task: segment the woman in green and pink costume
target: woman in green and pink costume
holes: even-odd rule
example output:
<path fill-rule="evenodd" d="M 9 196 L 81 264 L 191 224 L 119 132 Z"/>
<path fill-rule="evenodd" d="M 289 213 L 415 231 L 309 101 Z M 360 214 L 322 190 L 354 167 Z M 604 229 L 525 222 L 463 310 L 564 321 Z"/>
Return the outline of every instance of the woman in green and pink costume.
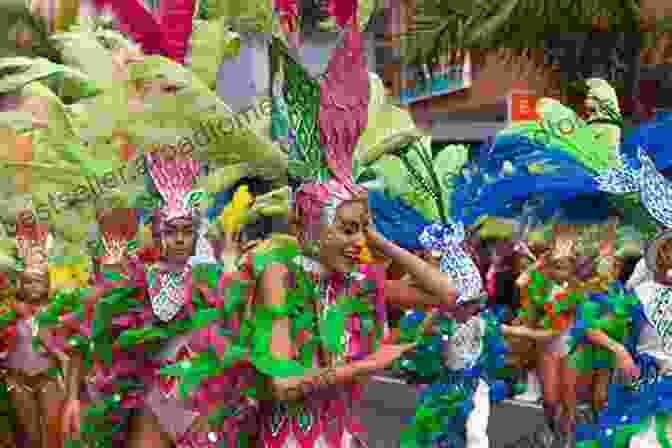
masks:
<path fill-rule="evenodd" d="M 235 448 L 253 428 L 244 427 L 247 421 L 254 422 L 254 402 L 232 391 L 239 391 L 253 378 L 252 371 L 241 366 L 232 366 L 225 373 L 226 382 L 205 385 L 195 401 L 185 402 L 179 394 L 181 388 L 176 382 L 163 380 L 160 371 L 165 365 L 188 359 L 192 352 L 223 352 L 228 343 L 236 337 L 238 325 L 236 304 L 227 303 L 226 290 L 244 285 L 230 275 L 219 277 L 223 270 L 214 259 L 200 261 L 194 258 L 200 220 L 192 199 L 198 194 L 191 194 L 202 163 L 183 157 L 172 158 L 154 153 L 145 156 L 153 187 L 163 200 L 161 208 L 155 211 L 152 221 L 156 246 L 144 247 L 136 254 L 123 253 L 127 242 L 118 231 L 115 239 L 107 232 L 103 233 L 106 256 L 102 259 L 116 258 L 121 269 L 104 268 L 93 293 L 83 306 L 84 320 L 80 334 L 84 336 L 83 353 L 92 352 L 95 369 L 89 389 L 94 399 L 84 412 L 78 395 L 72 395 L 66 407 L 67 429 L 78 431 L 77 421 L 81 412 L 81 438 L 94 446 L 151 446 L 204 447 L 224 442 Z M 215 403 L 232 408 L 236 414 L 223 417 L 218 425 L 209 424 L 210 409 Z M 82 370 L 70 374 L 72 384 L 82 384 Z M 220 330 L 231 336 L 222 336 Z"/>
<path fill-rule="evenodd" d="M 356 6 L 351 4 L 347 20 L 346 45 L 336 50 L 323 83 L 311 78 L 300 65 L 274 45 L 274 54 L 284 65 L 288 83 L 284 88 L 291 89 L 302 83 L 309 83 L 312 95 L 308 99 L 278 92 L 289 116 L 276 108 L 274 117 L 296 126 L 289 163 L 306 169 L 290 171 L 291 183 L 296 186 L 290 210 L 290 225 L 294 237 L 272 239 L 246 256 L 240 269 L 255 281 L 249 345 L 240 349 L 249 351 L 249 359 L 260 375 L 265 386 L 258 389 L 261 406 L 261 446 L 268 448 L 350 448 L 365 446 L 365 430 L 359 421 L 357 409 L 361 394 L 359 380 L 390 364 L 413 345 L 387 345 L 382 342 L 387 335 L 386 302 L 434 306 L 455 301 L 455 291 L 438 270 L 386 240 L 371 228 L 365 190 L 355 183 L 352 175 L 355 146 L 367 124 L 370 80 L 362 58 L 359 31 L 349 21 L 355 17 Z M 392 288 L 385 278 L 382 265 L 362 263 L 361 257 L 369 247 L 396 261 L 413 274 L 427 293 L 411 288 Z M 345 80 L 354 94 L 346 99 Z M 282 10 L 296 20 L 296 9 Z M 341 73 L 347 65 L 353 70 Z"/>
<path fill-rule="evenodd" d="M 387 345 L 386 302 L 408 305 L 435 305 L 455 303 L 455 291 L 443 275 L 435 268 L 386 240 L 371 227 L 366 192 L 353 178 L 353 159 L 356 146 L 367 124 L 371 92 L 357 19 L 357 5 L 353 2 L 331 2 L 329 11 L 345 31 L 344 43 L 335 49 L 322 81 L 315 80 L 274 41 L 273 54 L 284 67 L 285 80 L 276 78 L 283 91 L 277 99 L 284 100 L 289 115 L 283 117 L 293 129 L 289 163 L 304 170 L 290 170 L 290 183 L 295 186 L 290 211 L 290 224 L 295 238 L 284 243 L 273 242 L 249 255 L 243 267 L 258 283 L 254 296 L 255 316 L 250 359 L 269 387 L 270 394 L 261 399 L 261 446 L 268 448 L 352 448 L 366 446 L 365 429 L 359 420 L 357 410 L 362 391 L 359 380 L 390 364 L 413 345 Z M 415 276 L 426 293 L 414 288 L 391 288 L 381 267 L 361 257 L 369 248 L 397 262 Z M 290 27 L 297 19 L 297 5 L 276 5 Z M 290 95 L 300 83 L 307 84 L 313 94 L 309 97 Z M 274 120 L 283 118 L 280 110 L 275 109 Z"/>

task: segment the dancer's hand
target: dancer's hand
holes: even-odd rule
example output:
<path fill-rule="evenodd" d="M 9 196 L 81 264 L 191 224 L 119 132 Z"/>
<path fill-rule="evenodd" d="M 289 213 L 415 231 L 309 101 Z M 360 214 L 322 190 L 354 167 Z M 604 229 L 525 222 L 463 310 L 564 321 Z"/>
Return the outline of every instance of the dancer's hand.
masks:
<path fill-rule="evenodd" d="M 240 232 L 226 232 L 224 235 L 222 249 L 220 254 L 222 259 L 230 259 L 237 260 L 240 256 L 242 252 L 242 243 L 241 239 L 242 237 Z"/>
<path fill-rule="evenodd" d="M 608 226 L 607 233 L 607 238 L 600 242 L 600 250 L 599 252 L 601 257 L 607 257 L 612 256 L 615 252 L 615 243 L 617 238 L 616 229 L 616 222 L 610 222 Z"/>
<path fill-rule="evenodd" d="M 366 243 L 373 258 L 376 259 L 384 259 L 386 258 L 384 254 L 386 244 L 389 244 L 388 240 L 384 239 L 386 238 L 378 232 L 370 225 L 366 229 L 365 233 L 366 237 Z"/>
<path fill-rule="evenodd" d="M 402 356 L 406 352 L 414 349 L 417 344 L 415 342 L 410 344 L 402 344 L 398 345 L 386 344 L 382 344 L 378 350 L 361 361 L 363 369 L 369 371 L 374 371 L 381 370 L 387 367 Z"/>
<path fill-rule="evenodd" d="M 81 401 L 78 399 L 68 399 L 63 410 L 62 430 L 66 438 L 73 438 L 79 435 L 81 431 Z"/>
<path fill-rule="evenodd" d="M 625 374 L 628 378 L 638 378 L 641 373 L 639 367 L 637 366 L 629 352 L 623 351 L 617 354 L 617 366 L 622 369 Z"/>

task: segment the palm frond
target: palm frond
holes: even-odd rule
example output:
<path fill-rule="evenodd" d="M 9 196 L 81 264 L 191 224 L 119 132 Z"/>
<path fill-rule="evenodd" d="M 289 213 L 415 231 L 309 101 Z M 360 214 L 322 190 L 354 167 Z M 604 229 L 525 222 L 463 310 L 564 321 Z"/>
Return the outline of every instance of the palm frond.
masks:
<path fill-rule="evenodd" d="M 603 19 L 611 31 L 640 31 L 643 27 L 640 9 L 637 0 L 540 0 L 480 0 L 469 5 L 457 0 L 417 0 L 414 23 L 406 37 L 408 62 L 426 61 L 435 58 L 442 52 L 458 49 L 486 48 L 510 48 L 531 49 L 540 48 L 547 34 L 563 32 L 590 31 L 594 29 L 596 19 Z M 646 28 L 651 29 L 665 26 L 666 18 L 657 18 Z"/>
<path fill-rule="evenodd" d="M 16 28 L 17 26 L 25 28 L 31 35 L 31 45 L 29 49 L 22 49 L 18 48 L 15 42 L 5 39 L 0 46 L 0 57 L 7 56 L 15 56 L 19 55 L 43 57 L 57 63 L 61 62 L 59 51 L 54 47 L 49 38 L 50 34 L 46 20 L 39 16 L 33 15 L 23 0 L 4 0 L 0 6 L 0 29 L 9 31 Z"/>

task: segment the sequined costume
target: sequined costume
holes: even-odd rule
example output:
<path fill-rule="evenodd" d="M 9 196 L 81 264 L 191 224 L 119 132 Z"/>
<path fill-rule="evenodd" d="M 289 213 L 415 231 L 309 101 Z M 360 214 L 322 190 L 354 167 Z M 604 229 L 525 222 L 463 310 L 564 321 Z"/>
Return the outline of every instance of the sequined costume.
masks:
<path fill-rule="evenodd" d="M 295 299 L 285 312 L 292 317 L 292 336 L 297 342 L 295 349 L 298 361 L 305 369 L 334 366 L 350 361 L 363 358 L 374 351 L 387 331 L 383 288 L 384 274 L 379 267 L 364 265 L 351 274 L 328 273 L 317 261 L 300 253 L 295 242 L 261 250 L 249 258 L 246 267 L 257 278 L 265 272 L 272 260 L 282 259 L 291 274 L 291 283 L 287 293 Z M 369 446 L 366 433 L 360 419 L 359 403 L 363 385 L 354 383 L 341 386 L 335 385 L 298 402 L 265 401 L 262 405 L 262 441 L 265 448 L 336 448 Z M 270 338 L 270 326 L 261 310 L 256 317 L 258 337 Z M 274 374 L 273 366 L 268 366 L 264 373 Z"/>
<path fill-rule="evenodd" d="M 604 313 L 596 313 L 590 318 L 586 316 L 587 328 L 604 330 L 613 340 L 621 342 L 630 351 L 641 370 L 641 377 L 631 383 L 614 384 L 610 387 L 608 404 L 600 413 L 595 425 L 580 425 L 577 431 L 579 446 L 608 448 L 625 443 L 631 448 L 666 447 L 672 435 L 672 428 L 667 420 L 672 387 L 670 331 L 670 298 L 672 294 L 670 287 L 651 281 L 645 281 L 632 290 L 620 291 L 616 288 L 612 293 L 611 305 Z M 592 362 L 613 363 L 613 354 L 602 349 L 595 349 Z M 603 303 L 610 299 L 604 296 Z"/>
<path fill-rule="evenodd" d="M 219 332 L 224 331 L 234 335 L 240 327 L 236 305 L 231 303 L 223 307 L 228 288 L 237 286 L 239 281 L 226 275 L 214 259 L 201 260 L 193 256 L 187 264 L 165 263 L 158 248 L 149 245 L 133 252 L 137 230 L 136 213 L 124 216 L 114 233 L 107 232 L 103 221 L 101 237 L 105 251 L 99 259 L 107 264 L 126 266 L 121 271 L 103 268 L 92 291 L 83 307 L 69 310 L 52 309 L 53 316 L 67 315 L 57 320 L 75 322 L 80 332 L 65 339 L 92 363 L 94 368 L 88 379 L 88 390 L 93 401 L 83 416 L 82 435 L 85 441 L 95 446 L 107 447 L 122 446 L 127 437 L 128 421 L 134 411 L 153 412 L 166 435 L 179 447 L 194 447 L 209 443 L 223 442 L 235 448 L 255 429 L 244 426 L 253 418 L 255 403 L 230 391 L 243 389 L 243 383 L 250 381 L 249 369 L 233 367 L 225 372 L 225 382 L 202 386 L 195 397 L 189 394 L 198 384 L 188 384 L 162 375 L 162 369 L 183 361 L 188 362 L 196 352 L 224 351 L 229 340 Z M 178 218 L 198 222 L 196 213 L 187 196 L 191 191 L 202 164 L 191 159 L 165 159 L 157 154 L 147 154 L 147 158 L 152 184 L 161 195 L 164 202 L 154 215 L 157 230 L 161 232 L 164 224 Z M 235 412 L 220 418 L 218 424 L 193 426 L 200 416 L 201 423 L 209 416 L 213 402 L 230 406 Z M 244 296 L 245 287 L 239 286 L 239 298 Z M 116 209 L 112 214 L 123 215 L 124 209 Z M 84 315 L 83 322 L 77 323 L 77 315 Z M 200 235 L 195 225 L 195 236 Z"/>
<path fill-rule="evenodd" d="M 451 312 L 434 312 L 431 335 L 424 335 L 426 314 L 419 312 L 408 312 L 402 323 L 402 341 L 421 341 L 421 345 L 417 352 L 400 361 L 398 367 L 406 376 L 421 384 L 416 413 L 411 424 L 402 432 L 400 444 L 401 448 L 413 446 L 461 448 L 483 448 L 489 446 L 488 427 L 491 399 L 503 399 L 504 383 L 497 380 L 498 369 L 504 367 L 504 357 L 507 349 L 502 336 L 497 316 L 491 312 L 475 310 L 476 314 L 461 320 Z M 459 290 L 458 306 L 475 306 L 484 301 L 481 276 L 474 262 L 461 246 L 464 238 L 464 228 L 460 225 L 446 226 L 435 224 L 426 228 L 419 238 L 422 243 L 442 253 L 441 270 L 452 278 Z"/>
<path fill-rule="evenodd" d="M 362 190 L 353 183 L 352 162 L 354 150 L 367 123 L 370 100 L 370 80 L 362 47 L 362 36 L 357 23 L 357 2 L 347 2 L 334 7 L 337 13 L 346 15 L 336 19 L 343 30 L 343 41 L 332 53 L 325 73 L 317 78 L 311 77 L 306 69 L 292 58 L 293 49 L 285 47 L 281 37 L 275 38 L 272 47 L 273 56 L 279 63 L 274 74 L 273 127 L 274 139 L 289 146 L 290 179 L 301 184 L 294 199 L 310 219 L 333 219 L 333 213 L 340 202 L 352 198 L 353 193 Z M 281 263 L 291 271 L 292 283 L 289 290 L 296 297 L 295 310 L 289 314 L 294 332 L 303 328 L 296 350 L 303 368 L 335 366 L 371 354 L 386 330 L 383 288 L 384 277 L 377 267 L 363 266 L 356 272 L 345 274 L 328 273 L 313 257 L 316 250 L 299 251 L 295 242 L 293 251 L 283 247 L 272 249 L 276 252 L 291 252 L 292 256 L 284 255 Z M 357 408 L 361 393 L 361 385 L 351 384 L 345 386 L 332 386 L 297 402 L 265 401 L 262 405 L 262 446 L 269 448 L 351 448 L 367 446 L 365 433 L 357 417 Z M 310 222 L 302 244 L 319 241 L 319 223 Z M 281 2 L 275 5 L 280 16 L 297 18 L 295 9 Z M 257 311 L 255 333 L 266 334 L 263 312 Z M 258 278 L 266 269 L 261 253 L 254 264 L 254 278 Z M 260 369 L 263 374 L 273 376 L 277 372 Z M 290 47 L 297 43 L 290 35 Z"/>

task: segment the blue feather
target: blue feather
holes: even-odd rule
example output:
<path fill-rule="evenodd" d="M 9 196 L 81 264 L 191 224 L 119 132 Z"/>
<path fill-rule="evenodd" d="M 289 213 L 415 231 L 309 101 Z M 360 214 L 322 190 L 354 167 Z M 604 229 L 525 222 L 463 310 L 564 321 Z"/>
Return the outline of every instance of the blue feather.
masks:
<path fill-rule="evenodd" d="M 641 167 L 638 157 L 638 148 L 642 147 L 652 159 L 655 163 L 656 167 L 659 171 L 663 171 L 672 167 L 672 153 L 669 149 L 669 143 L 672 139 L 672 120 L 658 122 L 648 123 L 635 129 L 628 134 L 621 146 L 621 153 L 626 163 L 633 168 L 637 169 Z"/>
<path fill-rule="evenodd" d="M 402 247 L 409 250 L 421 249 L 423 247 L 419 242 L 418 238 L 424 228 L 430 223 L 413 208 L 409 206 L 400 200 L 390 198 L 381 192 L 371 191 L 368 196 L 369 200 L 369 205 L 373 216 L 373 220 L 377 230 L 388 239 L 395 242 Z"/>
<path fill-rule="evenodd" d="M 594 172 L 570 154 L 558 147 L 539 144 L 522 135 L 499 136 L 494 145 L 482 148 L 480 154 L 455 181 L 455 189 L 451 198 L 451 209 L 455 220 L 470 225 L 483 216 L 514 218 L 520 215 L 525 202 L 536 197 L 543 197 L 543 204 L 537 212 L 540 219 L 547 219 L 559 213 L 569 220 L 591 222 L 603 220 L 608 215 L 607 195 L 599 191 Z M 513 172 L 508 175 L 503 169 L 506 162 L 513 167 Z M 530 168 L 535 165 L 543 167 L 543 172 L 536 172 Z"/>

